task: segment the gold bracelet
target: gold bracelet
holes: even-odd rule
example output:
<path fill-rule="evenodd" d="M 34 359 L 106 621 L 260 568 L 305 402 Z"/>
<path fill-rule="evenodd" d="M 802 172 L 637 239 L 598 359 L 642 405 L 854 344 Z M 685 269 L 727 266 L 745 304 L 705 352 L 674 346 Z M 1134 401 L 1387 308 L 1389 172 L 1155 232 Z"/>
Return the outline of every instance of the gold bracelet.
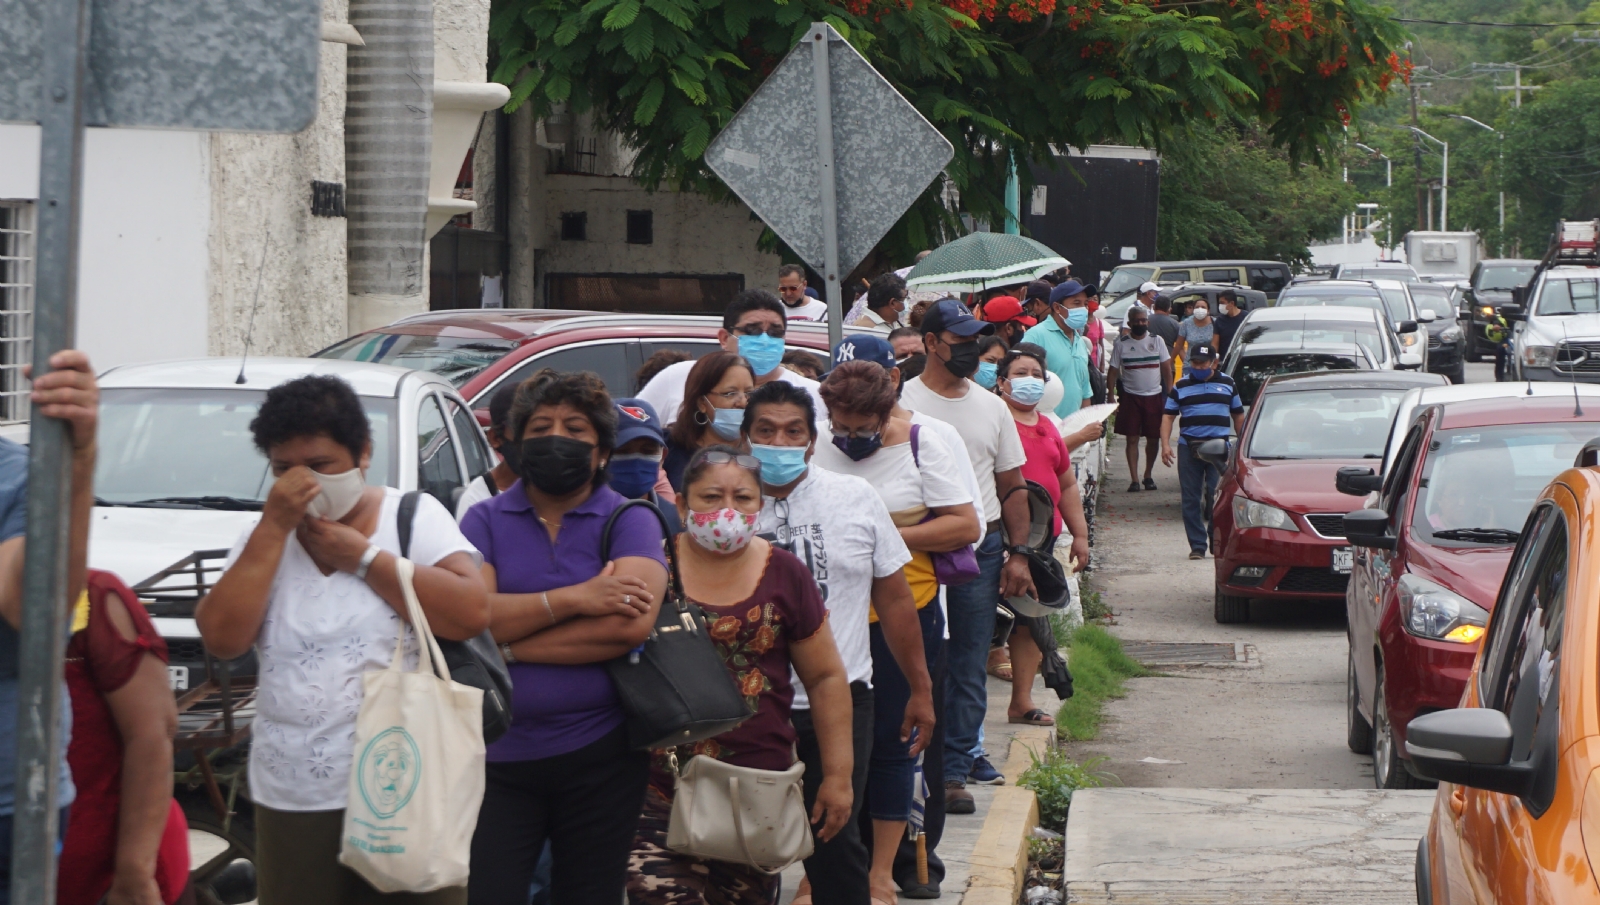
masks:
<path fill-rule="evenodd" d="M 557 620 L 549 601 L 547 591 L 542 591 L 541 596 L 542 602 L 550 617 L 550 626 L 555 625 Z"/>

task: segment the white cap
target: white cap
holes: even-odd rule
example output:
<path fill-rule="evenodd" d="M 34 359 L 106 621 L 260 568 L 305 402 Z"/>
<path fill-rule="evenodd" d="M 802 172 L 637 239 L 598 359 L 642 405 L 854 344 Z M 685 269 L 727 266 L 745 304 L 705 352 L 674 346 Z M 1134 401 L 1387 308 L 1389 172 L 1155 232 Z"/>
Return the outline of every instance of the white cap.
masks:
<path fill-rule="evenodd" d="M 1146 281 L 1138 288 L 1138 294 L 1142 295 L 1145 293 L 1155 291 L 1159 291 L 1159 287 L 1155 282 Z"/>

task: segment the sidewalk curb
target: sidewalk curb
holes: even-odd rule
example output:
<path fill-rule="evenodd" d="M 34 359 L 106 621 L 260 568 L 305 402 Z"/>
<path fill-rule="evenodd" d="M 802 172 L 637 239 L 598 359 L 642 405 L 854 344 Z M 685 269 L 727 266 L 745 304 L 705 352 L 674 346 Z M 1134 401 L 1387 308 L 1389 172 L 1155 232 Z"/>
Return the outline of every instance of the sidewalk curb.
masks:
<path fill-rule="evenodd" d="M 997 788 L 971 855 L 969 885 L 962 899 L 963 905 L 1015 905 L 1020 898 L 1028 861 L 1027 839 L 1038 822 L 1037 800 L 1033 792 L 1016 785 L 1021 774 L 1032 762 L 1030 755 L 1042 750 L 1051 743 L 1053 727 L 1026 727 L 1012 736 L 1004 772 L 1007 784 Z"/>

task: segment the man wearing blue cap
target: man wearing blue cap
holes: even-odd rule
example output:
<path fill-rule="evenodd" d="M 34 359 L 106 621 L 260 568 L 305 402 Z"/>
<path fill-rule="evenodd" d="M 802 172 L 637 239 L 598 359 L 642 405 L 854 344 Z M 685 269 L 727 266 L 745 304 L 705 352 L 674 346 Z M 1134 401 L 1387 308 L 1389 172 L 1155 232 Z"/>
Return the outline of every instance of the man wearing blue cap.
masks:
<path fill-rule="evenodd" d="M 655 409 L 648 401 L 636 398 L 620 398 L 613 400 L 619 416 L 614 450 L 608 464 L 611 488 L 629 499 L 643 499 L 652 502 L 664 513 L 673 534 L 682 530 L 675 503 L 664 499 L 655 490 L 662 480 L 661 464 L 665 448 L 665 436 Z"/>
<path fill-rule="evenodd" d="M 1053 289 L 1050 295 L 1049 315 L 1042 322 L 1026 331 L 1022 341 L 1040 345 L 1047 353 L 1046 368 L 1063 382 L 1064 397 L 1055 410 L 1057 416 L 1063 417 L 1088 404 L 1093 394 L 1089 373 L 1091 348 L 1084 332 L 1088 325 L 1088 296 L 1084 286 L 1078 280 L 1068 280 Z"/>

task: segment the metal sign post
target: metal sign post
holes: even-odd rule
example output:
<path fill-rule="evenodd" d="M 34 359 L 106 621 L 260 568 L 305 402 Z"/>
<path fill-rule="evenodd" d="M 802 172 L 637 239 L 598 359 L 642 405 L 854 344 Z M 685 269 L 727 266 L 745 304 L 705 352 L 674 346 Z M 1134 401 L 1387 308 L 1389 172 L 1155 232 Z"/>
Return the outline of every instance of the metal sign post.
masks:
<path fill-rule="evenodd" d="M 828 313 L 830 349 L 842 340 L 842 276 L 839 271 L 837 184 L 835 174 L 833 138 L 831 74 L 829 56 L 829 25 L 814 22 L 806 38 L 812 42 L 812 51 L 816 124 L 822 221 L 825 290 Z"/>

